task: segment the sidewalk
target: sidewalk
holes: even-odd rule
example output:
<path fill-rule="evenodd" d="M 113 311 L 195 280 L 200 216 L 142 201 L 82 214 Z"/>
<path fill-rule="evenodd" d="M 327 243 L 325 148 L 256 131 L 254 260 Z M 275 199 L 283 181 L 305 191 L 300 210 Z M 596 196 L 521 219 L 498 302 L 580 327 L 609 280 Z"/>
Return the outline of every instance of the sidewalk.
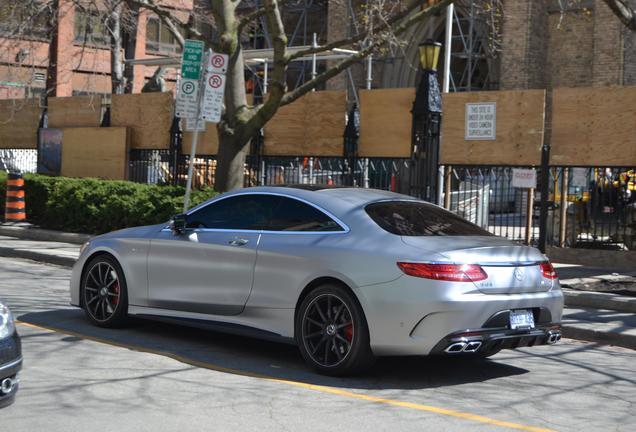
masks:
<path fill-rule="evenodd" d="M 602 269 L 564 264 L 555 264 L 563 286 L 566 306 L 562 320 L 564 337 L 611 344 L 629 348 L 636 349 L 636 269 L 626 270 L 617 269 L 608 273 L 607 268 Z M 23 258 L 42 262 L 71 267 L 79 255 L 80 243 L 85 242 L 86 236 L 51 231 L 32 229 L 13 229 L 9 233 L 26 238 L 7 237 L 5 227 L 0 227 L 0 256 Z M 54 241 L 44 241 L 48 236 L 57 239 L 67 238 L 68 242 Z M 630 290 L 634 290 L 633 296 L 619 294 Z M 606 292 L 596 292 L 590 291 L 594 286 Z M 36 237 L 41 240 L 27 239 Z"/>

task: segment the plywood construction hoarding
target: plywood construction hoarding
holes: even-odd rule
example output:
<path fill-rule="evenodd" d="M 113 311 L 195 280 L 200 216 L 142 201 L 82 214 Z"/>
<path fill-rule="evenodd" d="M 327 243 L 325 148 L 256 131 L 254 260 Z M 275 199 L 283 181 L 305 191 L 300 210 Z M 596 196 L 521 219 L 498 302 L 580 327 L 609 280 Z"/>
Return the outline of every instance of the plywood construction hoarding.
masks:
<path fill-rule="evenodd" d="M 61 175 L 68 177 L 77 177 L 81 178 L 90 177 L 117 180 L 125 180 L 128 176 L 129 132 L 126 127 L 111 127 L 107 128 L 64 128 L 62 140 L 62 162 Z"/>
<path fill-rule="evenodd" d="M 541 149 L 544 137 L 545 109 L 545 90 L 523 90 L 521 91 L 496 91 L 449 93 L 443 95 L 442 141 L 440 151 L 441 164 L 505 165 L 534 166 L 541 164 Z M 496 103 L 496 135 L 494 140 L 466 140 L 466 104 Z"/>
<path fill-rule="evenodd" d="M 172 124 L 174 101 L 171 91 L 163 93 L 152 93 L 132 94 L 112 95 L 111 114 L 111 127 L 128 127 L 131 132 L 131 140 L 130 145 L 132 149 L 169 149 L 170 137 L 170 129 Z"/>
<path fill-rule="evenodd" d="M 99 94 L 94 96 L 55 97 L 48 98 L 48 127 L 53 128 L 80 127 L 99 127 L 101 122 L 102 112 L 102 98 Z"/>
<path fill-rule="evenodd" d="M 320 91 L 307 94 L 287 106 L 281 107 L 272 119 L 265 127 L 265 140 L 264 151 L 265 155 L 288 156 L 302 155 L 307 156 L 343 156 L 343 137 L 346 115 L 346 93 L 342 91 Z"/>
<path fill-rule="evenodd" d="M 218 150 L 218 142 L 217 125 L 212 123 L 207 123 L 205 132 L 200 132 L 199 134 L 197 146 L 197 155 L 216 155 Z M 182 153 L 190 155 L 192 140 L 192 132 L 183 132 L 182 149 Z"/>
<path fill-rule="evenodd" d="M 565 88 L 555 89 L 553 93 L 553 110 L 551 152 L 551 165 L 580 166 L 636 166 L 636 87 L 600 87 L 598 88 Z"/>
<path fill-rule="evenodd" d="M 11 149 L 37 149 L 37 134 L 41 113 L 41 109 L 36 99 L 7 99 L 5 100 L 0 100 L 0 148 Z"/>
<path fill-rule="evenodd" d="M 443 95 L 443 108 L 441 154 L 441 162 L 446 164 L 535 165 L 540 164 L 540 151 L 543 143 L 545 100 L 545 91 L 540 90 L 520 91 L 452 93 Z M 360 91 L 360 106 L 361 124 L 359 152 L 360 157 L 410 157 L 412 142 L 412 116 L 411 111 L 415 96 L 415 88 L 403 88 Z M 494 140 L 466 140 L 466 103 L 495 103 L 497 108 L 496 135 Z"/>
<path fill-rule="evenodd" d="M 415 95 L 415 88 L 364 90 L 359 92 L 360 100 L 360 130 L 359 153 L 360 157 L 411 157 L 411 131 L 412 121 L 411 110 Z"/>

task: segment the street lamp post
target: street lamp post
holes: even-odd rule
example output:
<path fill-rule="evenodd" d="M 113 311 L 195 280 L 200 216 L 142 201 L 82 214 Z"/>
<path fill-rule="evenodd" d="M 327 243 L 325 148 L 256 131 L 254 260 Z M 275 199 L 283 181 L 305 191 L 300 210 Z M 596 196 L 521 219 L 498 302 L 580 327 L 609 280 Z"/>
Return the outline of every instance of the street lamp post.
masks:
<path fill-rule="evenodd" d="M 355 167 L 357 160 L 358 152 L 359 130 L 360 121 L 358 109 L 355 103 L 349 113 L 347 122 L 344 133 L 343 177 L 345 180 L 347 185 L 351 186 L 355 186 Z"/>
<path fill-rule="evenodd" d="M 440 134 L 441 128 L 442 103 L 437 74 L 437 67 L 442 44 L 431 40 L 428 40 L 419 45 L 419 57 L 421 69 L 421 76 L 412 110 L 412 166 L 410 180 L 411 194 L 430 202 L 437 203 L 437 190 Z"/>

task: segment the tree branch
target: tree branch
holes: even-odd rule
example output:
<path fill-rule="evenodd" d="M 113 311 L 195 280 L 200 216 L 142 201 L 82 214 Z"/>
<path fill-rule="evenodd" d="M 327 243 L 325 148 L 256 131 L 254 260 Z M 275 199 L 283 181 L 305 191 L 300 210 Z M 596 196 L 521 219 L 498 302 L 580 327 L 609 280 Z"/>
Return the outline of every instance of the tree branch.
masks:
<path fill-rule="evenodd" d="M 255 114 L 248 121 L 246 125 L 248 134 L 256 132 L 263 125 L 272 118 L 279 106 L 286 90 L 286 81 L 287 61 L 286 52 L 287 38 L 282 20 L 278 2 L 277 0 L 265 0 L 264 5 L 266 12 L 267 24 L 272 36 L 273 52 L 273 64 L 271 76 L 270 90 L 267 100 L 257 108 Z"/>
<path fill-rule="evenodd" d="M 422 6 L 422 0 L 413 0 L 406 4 L 404 9 L 387 19 L 382 20 L 373 26 L 373 30 L 368 30 L 353 36 L 339 40 L 317 47 L 313 47 L 302 50 L 288 56 L 288 61 L 290 61 L 310 55 L 327 51 L 337 48 L 349 46 L 367 39 L 371 36 L 391 28 L 396 23 L 406 18 L 416 9 Z M 413 15 L 413 17 L 417 17 L 416 20 L 434 13 L 453 2 L 453 0 L 442 0 Z"/>
<path fill-rule="evenodd" d="M 629 5 L 627 1 L 623 0 L 603 0 L 612 11 L 629 30 L 636 31 L 636 11 Z"/>
<path fill-rule="evenodd" d="M 355 63 L 371 54 L 373 50 L 387 43 L 386 39 L 379 38 L 357 53 L 343 60 L 331 68 L 320 74 L 315 78 L 303 84 L 292 91 L 285 94 L 281 100 L 281 106 L 287 105 L 335 76 Z M 409 16 L 396 26 L 393 33 L 397 36 L 403 33 L 419 21 L 434 14 L 440 9 L 452 2 L 452 0 L 442 0 L 434 5 Z"/>
<path fill-rule="evenodd" d="M 172 11 L 161 6 L 156 3 L 155 0 L 131 0 L 131 3 L 145 9 L 149 10 L 159 17 L 159 18 L 168 28 L 170 32 L 175 38 L 178 44 L 183 47 L 185 42 L 183 36 L 179 31 L 178 26 L 187 27 L 189 33 L 195 37 L 203 40 L 203 35 L 194 27 L 181 22 L 173 17 Z"/>

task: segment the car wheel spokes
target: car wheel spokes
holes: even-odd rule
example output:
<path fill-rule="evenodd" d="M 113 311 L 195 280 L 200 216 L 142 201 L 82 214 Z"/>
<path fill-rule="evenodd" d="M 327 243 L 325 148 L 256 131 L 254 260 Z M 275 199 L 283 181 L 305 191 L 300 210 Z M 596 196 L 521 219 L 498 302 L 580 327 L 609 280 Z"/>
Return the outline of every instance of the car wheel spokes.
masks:
<path fill-rule="evenodd" d="M 105 262 L 98 262 L 90 269 L 86 278 L 84 289 L 84 305 L 91 316 L 98 321 L 107 321 L 115 312 L 120 299 L 120 285 L 116 270 L 109 264 Z"/>
<path fill-rule="evenodd" d="M 302 324 L 302 337 L 307 351 L 315 362 L 324 367 L 333 367 L 342 362 L 349 354 L 353 341 L 353 325 L 351 313 L 347 305 L 337 296 L 330 294 L 324 294 L 315 298 L 306 309 Z"/>

